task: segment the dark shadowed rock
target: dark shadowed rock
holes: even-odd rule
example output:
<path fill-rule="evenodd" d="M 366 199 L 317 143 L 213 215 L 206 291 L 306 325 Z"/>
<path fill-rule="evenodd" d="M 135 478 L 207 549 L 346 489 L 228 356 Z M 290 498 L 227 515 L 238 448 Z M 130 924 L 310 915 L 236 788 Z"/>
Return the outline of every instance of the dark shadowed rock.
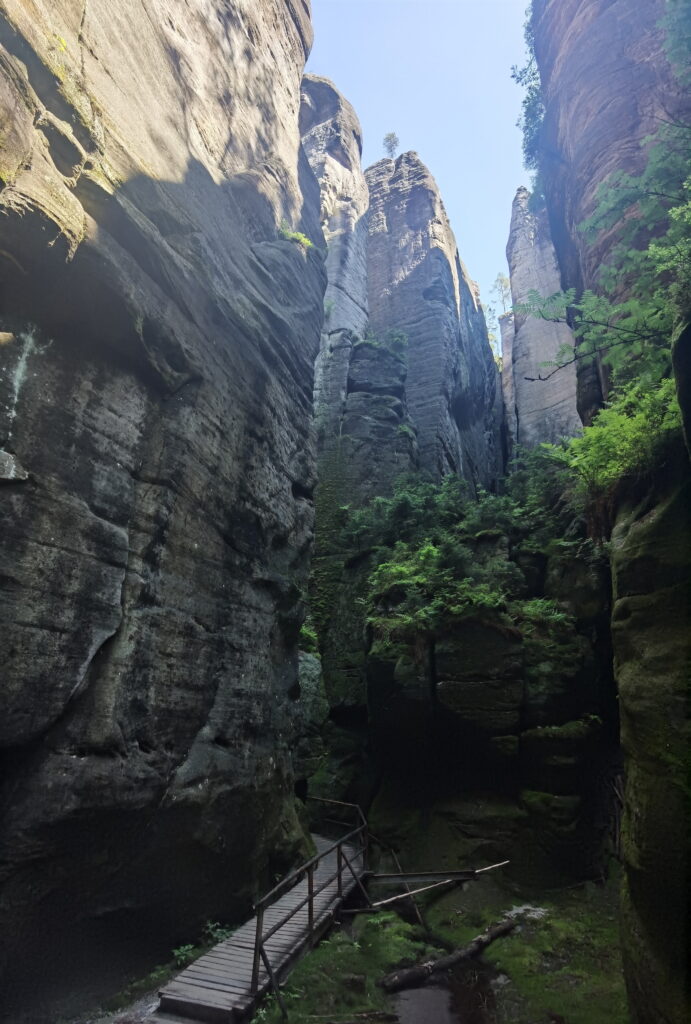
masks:
<path fill-rule="evenodd" d="M 691 663 L 691 606 L 689 584 L 691 573 L 691 481 L 685 448 L 679 443 L 677 452 L 671 452 L 648 493 L 633 494 L 620 507 L 612 539 L 614 595 L 612 631 L 626 765 L 626 790 L 621 849 L 625 867 L 622 928 L 625 971 L 633 1021 L 637 1024 L 681 1024 L 689 1019 L 688 967 L 689 945 L 689 752 L 691 748 L 691 718 L 689 712 L 689 667 Z"/>
<path fill-rule="evenodd" d="M 294 810 L 287 724 L 290 703 L 297 695 L 297 638 L 313 523 L 314 453 L 311 439 L 312 365 L 318 346 L 325 281 L 320 251 L 280 237 L 281 221 L 320 242 L 317 189 L 299 145 L 298 118 L 301 74 L 311 39 L 308 4 L 275 0 L 247 3 L 32 4 L 9 1 L 0 15 L 0 100 L 3 121 L 13 126 L 0 143 L 2 191 L 0 446 L 4 449 L 2 582 L 3 756 L 2 913 L 7 1019 L 39 1021 L 44 999 L 54 1021 L 61 994 L 79 974 L 84 1001 L 148 959 L 161 961 L 174 945 L 194 939 L 206 919 L 232 919 L 247 911 L 252 895 L 299 853 L 303 837 Z"/>

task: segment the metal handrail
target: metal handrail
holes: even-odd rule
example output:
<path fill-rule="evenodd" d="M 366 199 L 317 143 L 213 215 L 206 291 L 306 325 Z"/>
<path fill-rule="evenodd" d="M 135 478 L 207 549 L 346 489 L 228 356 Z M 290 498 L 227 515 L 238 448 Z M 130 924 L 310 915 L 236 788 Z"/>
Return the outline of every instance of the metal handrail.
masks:
<path fill-rule="evenodd" d="M 308 909 L 308 935 L 312 937 L 314 926 L 314 899 L 337 879 L 338 883 L 337 899 L 342 896 L 342 877 L 344 862 L 359 883 L 359 881 L 343 848 L 358 837 L 362 837 L 362 844 L 357 846 L 355 857 L 363 856 L 363 866 L 366 867 L 368 844 L 368 825 L 364 814 L 358 805 L 317 798 L 307 798 L 317 802 L 350 808 L 356 811 L 360 824 L 324 850 L 314 856 L 282 880 L 255 903 L 254 908 L 257 914 L 257 919 L 251 988 L 253 993 L 258 991 L 260 964 L 263 959 L 267 968 L 272 985 L 276 989 L 276 983 L 265 948 L 265 943 L 307 905 Z M 268 904 L 274 901 L 279 894 L 291 888 L 306 874 L 308 882 L 308 895 L 265 933 L 264 928 L 264 913 Z M 337 870 L 315 890 L 313 881 L 315 869 L 323 858 L 337 850 Z"/>

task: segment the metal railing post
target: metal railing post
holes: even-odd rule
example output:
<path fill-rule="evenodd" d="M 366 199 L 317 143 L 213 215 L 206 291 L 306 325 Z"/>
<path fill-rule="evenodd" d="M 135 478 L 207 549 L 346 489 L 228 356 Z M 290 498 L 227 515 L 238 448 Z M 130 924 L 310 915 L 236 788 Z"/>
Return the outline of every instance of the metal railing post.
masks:
<path fill-rule="evenodd" d="M 261 902 L 257 907 L 257 921 L 256 928 L 255 943 L 251 989 L 254 994 L 258 991 L 260 962 L 263 942 L 263 926 L 264 906 Z"/>
<path fill-rule="evenodd" d="M 337 848 L 337 890 L 338 896 L 342 901 L 343 895 L 342 872 L 343 861 L 342 858 L 342 845 L 340 842 Z"/>
<path fill-rule="evenodd" d="M 310 941 L 312 940 L 314 925 L 314 868 L 311 864 L 307 871 L 308 881 L 308 894 L 309 898 L 308 907 L 308 924 Z"/>

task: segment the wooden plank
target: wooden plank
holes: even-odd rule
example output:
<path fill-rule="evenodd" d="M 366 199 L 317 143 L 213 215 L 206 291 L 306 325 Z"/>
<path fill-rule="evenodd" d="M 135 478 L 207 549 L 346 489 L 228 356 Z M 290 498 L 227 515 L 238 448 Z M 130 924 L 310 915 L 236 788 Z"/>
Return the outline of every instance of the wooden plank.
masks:
<path fill-rule="evenodd" d="M 250 990 L 256 935 L 256 918 L 246 922 L 229 937 L 218 944 L 183 971 L 161 991 L 161 1010 L 181 1011 L 187 1019 L 191 1016 L 198 1020 L 231 1022 L 234 1018 L 233 1010 L 243 1013 L 257 1002 Z M 309 908 L 305 900 L 308 890 L 306 879 L 300 882 L 264 911 L 264 932 L 269 930 L 290 914 L 290 918 L 265 942 L 265 949 L 272 971 L 283 978 L 310 942 L 316 943 L 332 923 L 334 913 L 341 904 L 335 875 L 336 851 L 332 850 L 321 859 L 313 871 L 314 887 L 321 890 L 313 899 L 314 927 L 311 937 L 308 930 Z M 349 843 L 344 849 L 357 875 L 362 872 L 362 858 Z M 356 888 L 356 883 L 350 872 L 344 872 L 342 879 L 342 896 L 346 896 Z M 259 995 L 269 988 L 267 969 L 262 964 L 259 976 Z M 330 840 L 315 836 L 316 849 L 320 854 L 332 845 Z"/>
<path fill-rule="evenodd" d="M 201 988 L 207 989 L 227 995 L 230 1000 L 238 996 L 250 996 L 249 985 L 229 982 L 228 979 L 218 978 L 214 975 L 189 973 L 178 979 L 180 984 L 191 985 Z"/>

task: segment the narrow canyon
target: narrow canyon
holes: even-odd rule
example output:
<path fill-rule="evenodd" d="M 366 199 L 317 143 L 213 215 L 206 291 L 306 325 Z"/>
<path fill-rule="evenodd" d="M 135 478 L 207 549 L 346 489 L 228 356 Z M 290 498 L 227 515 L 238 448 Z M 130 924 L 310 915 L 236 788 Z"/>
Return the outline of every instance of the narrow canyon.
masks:
<path fill-rule="evenodd" d="M 518 190 L 507 225 L 510 309 L 498 316 L 502 357 L 492 347 L 486 307 L 460 253 L 435 177 L 415 151 L 363 165 L 359 115 L 333 81 L 304 71 L 313 39 L 310 0 L 0 0 L 0 586 L 1 628 L 0 1019 L 7 1024 L 58 1024 L 96 1008 L 214 923 L 242 924 L 258 897 L 311 853 L 309 797 L 362 806 L 373 834 L 411 870 L 453 871 L 511 860 L 504 872 L 507 907 L 558 891 L 607 891 L 616 908 L 627 1010 L 611 1024 L 684 1024 L 689 1020 L 689 786 L 691 642 L 691 255 L 689 201 L 691 93 L 673 42 L 690 19 L 686 0 L 533 0 L 529 15 L 533 107 L 523 108 L 536 176 Z M 570 1017 L 568 1003 L 553 1014 L 498 1001 L 487 1022 L 604 1021 L 606 1016 Z M 658 168 L 679 190 L 650 212 Z"/>

